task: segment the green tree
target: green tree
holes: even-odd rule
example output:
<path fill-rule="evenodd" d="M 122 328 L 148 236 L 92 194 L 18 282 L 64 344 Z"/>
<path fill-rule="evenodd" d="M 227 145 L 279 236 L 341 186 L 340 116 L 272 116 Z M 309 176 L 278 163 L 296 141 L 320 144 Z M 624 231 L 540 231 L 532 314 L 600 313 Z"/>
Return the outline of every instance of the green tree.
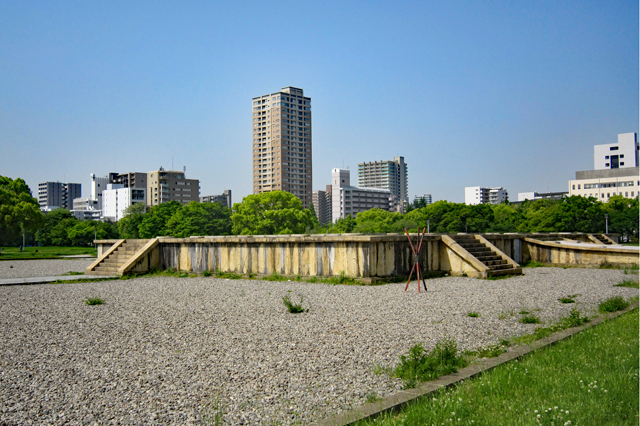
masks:
<path fill-rule="evenodd" d="M 182 208 L 183 204 L 177 201 L 170 201 L 150 208 L 143 218 L 138 228 L 139 232 L 139 238 L 154 238 L 158 236 L 164 236 L 169 234 L 166 225 L 169 220 L 175 213 L 177 211 Z"/>
<path fill-rule="evenodd" d="M 295 195 L 282 191 L 273 191 L 264 193 L 247 195 L 241 203 L 234 204 L 231 218 L 233 225 L 233 233 L 245 235 L 294 234 L 304 233 L 307 228 L 313 227 L 313 220 L 309 209 L 303 209 L 301 201 Z"/>
<path fill-rule="evenodd" d="M 124 215 L 117 223 L 120 238 L 129 239 L 136 239 L 140 238 L 140 227 L 144 218 L 146 207 L 146 203 L 135 203 L 124 209 Z"/>
<path fill-rule="evenodd" d="M 315 228 L 319 226 L 319 221 L 316 213 L 315 208 L 313 203 L 310 203 L 309 211 L 310 211 L 312 218 L 313 224 L 313 228 Z"/>
<path fill-rule="evenodd" d="M 68 210 L 60 208 L 47 213 L 43 225 L 35 232 L 35 238 L 38 243 L 47 246 L 67 246 L 71 245 L 71 241 L 68 236 L 69 230 L 75 226 L 79 222 Z"/>
<path fill-rule="evenodd" d="M 35 232 L 38 227 L 44 222 L 44 215 L 39 209 L 38 201 L 32 196 L 29 188 L 23 179 L 18 178 L 14 180 L 8 177 L 0 176 L 0 244 L 21 244 L 23 231 L 30 233 Z"/>
<path fill-rule="evenodd" d="M 348 214 L 345 218 L 341 218 L 332 224 L 328 230 L 329 233 L 352 233 L 356 225 L 356 220 L 349 215 Z"/>
<path fill-rule="evenodd" d="M 405 217 L 401 213 L 395 212 L 391 212 L 377 208 L 376 208 L 360 212 L 356 216 L 356 225 L 353 230 L 354 232 L 361 233 L 379 233 L 398 232 L 403 230 L 398 228 L 397 223 Z"/>
<path fill-rule="evenodd" d="M 637 198 L 629 199 L 619 195 L 609 197 L 609 201 L 603 207 L 605 212 L 609 214 L 609 231 L 623 235 L 626 238 L 638 235 L 639 225 L 639 202 Z"/>
<path fill-rule="evenodd" d="M 231 210 L 225 206 L 218 203 L 203 203 L 191 202 L 177 210 L 170 219 L 166 223 L 167 234 L 175 237 L 184 238 L 194 235 L 207 235 L 211 236 L 220 235 L 229 235 L 232 227 L 231 220 Z"/>

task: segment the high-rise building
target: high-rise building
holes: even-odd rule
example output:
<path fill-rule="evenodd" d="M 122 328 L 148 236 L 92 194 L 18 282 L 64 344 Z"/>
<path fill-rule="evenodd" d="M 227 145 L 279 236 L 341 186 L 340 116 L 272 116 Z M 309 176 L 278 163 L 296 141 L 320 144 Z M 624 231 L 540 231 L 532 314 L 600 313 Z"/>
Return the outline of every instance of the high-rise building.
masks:
<path fill-rule="evenodd" d="M 332 210 L 332 221 L 334 222 L 349 215 L 355 219 L 357 213 L 376 208 L 389 211 L 395 211 L 397 206 L 397 200 L 394 194 L 390 190 L 367 187 L 355 187 L 350 185 L 350 170 L 336 168 L 332 170 L 332 187 L 331 192 L 332 202 L 331 206 Z"/>
<path fill-rule="evenodd" d="M 102 218 L 114 222 L 119 221 L 125 214 L 125 210 L 135 203 L 146 203 L 146 188 L 126 187 L 122 184 L 113 184 L 111 183 L 107 185 L 107 189 L 103 190 L 103 201 Z"/>
<path fill-rule="evenodd" d="M 168 171 L 161 167 L 159 170 L 153 171 L 147 173 L 147 183 L 146 199 L 147 205 L 154 206 L 171 201 L 178 201 L 186 204 L 192 201 L 199 202 L 199 179 L 186 179 L 185 172 L 175 171 Z"/>
<path fill-rule="evenodd" d="M 200 203 L 213 203 L 215 202 L 219 203 L 223 206 L 227 207 L 231 209 L 232 207 L 232 190 L 224 190 L 223 193 L 219 195 L 203 196 L 200 197 Z"/>
<path fill-rule="evenodd" d="M 73 210 L 73 199 L 81 197 L 81 184 L 77 183 L 46 182 L 38 184 L 38 199 L 41 211 L 50 211 L 59 208 L 63 208 L 69 210 Z"/>
<path fill-rule="evenodd" d="M 469 205 L 486 204 L 499 204 L 508 200 L 508 191 L 502 187 L 487 188 L 476 186 L 478 187 L 465 187 L 465 204 Z"/>
<path fill-rule="evenodd" d="M 331 223 L 332 219 L 332 185 L 327 185 L 325 191 L 320 190 L 312 192 L 312 200 L 317 217 L 320 225 Z"/>
<path fill-rule="evenodd" d="M 290 192 L 300 198 L 304 207 L 308 208 L 312 200 L 312 140 L 311 99 L 304 96 L 302 88 L 286 87 L 279 92 L 257 97 L 252 99 L 253 122 L 253 194 L 278 190 Z"/>
<path fill-rule="evenodd" d="M 612 144 L 594 145 L 594 170 L 606 170 L 638 167 L 638 155 L 639 145 L 636 133 L 627 133 L 625 134 L 618 134 L 618 142 Z"/>
<path fill-rule="evenodd" d="M 358 165 L 358 185 L 361 187 L 367 187 L 385 189 L 390 191 L 394 194 L 398 201 L 398 210 L 404 212 L 409 201 L 408 194 L 408 169 L 403 157 L 394 157 L 394 161 L 379 161 L 360 163 Z"/>
<path fill-rule="evenodd" d="M 432 195 L 430 194 L 424 194 L 422 195 L 416 195 L 414 199 L 414 202 L 419 201 L 424 201 L 425 205 L 429 205 L 432 204 Z"/>

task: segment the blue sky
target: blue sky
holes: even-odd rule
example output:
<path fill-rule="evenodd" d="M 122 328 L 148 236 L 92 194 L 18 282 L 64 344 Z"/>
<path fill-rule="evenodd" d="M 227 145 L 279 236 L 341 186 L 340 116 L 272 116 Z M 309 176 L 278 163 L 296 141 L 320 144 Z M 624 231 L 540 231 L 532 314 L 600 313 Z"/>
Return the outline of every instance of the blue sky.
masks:
<path fill-rule="evenodd" d="M 251 99 L 290 86 L 301 87 L 312 100 L 314 189 L 324 189 L 335 166 L 356 170 L 359 162 L 390 159 L 401 154 L 409 165 L 409 195 L 432 193 L 434 200 L 464 201 L 464 186 L 505 186 L 514 201 L 520 191 L 565 191 L 576 171 L 593 168 L 593 145 L 616 142 L 618 133 L 639 132 L 638 2 L 542 1 L 469 2 L 281 1 L 262 2 L 232 1 L 173 2 L 141 1 L 79 2 L 0 1 L 0 175 L 25 179 L 36 195 L 38 182 L 58 180 L 83 183 L 83 196 L 89 195 L 89 173 L 128 172 L 187 166 L 187 177 L 201 179 L 201 195 L 217 194 L 232 188 L 235 203 L 251 192 Z"/>

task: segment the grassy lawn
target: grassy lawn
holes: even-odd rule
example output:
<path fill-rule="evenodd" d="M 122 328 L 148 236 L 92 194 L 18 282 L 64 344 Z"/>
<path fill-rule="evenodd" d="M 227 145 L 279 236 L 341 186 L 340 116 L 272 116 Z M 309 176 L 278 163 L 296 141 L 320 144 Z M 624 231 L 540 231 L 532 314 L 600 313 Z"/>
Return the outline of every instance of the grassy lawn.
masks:
<path fill-rule="evenodd" d="M 356 423 L 360 425 L 554 425 L 639 425 L 639 343 L 638 308 L 627 314 L 589 329 L 555 345 L 542 349 L 523 358 L 501 366 L 454 388 L 439 391 L 413 403 L 399 413 L 380 416 L 376 420 Z"/>
<path fill-rule="evenodd" d="M 20 252 L 19 247 L 2 247 L 0 255 L 0 260 L 17 260 L 40 259 L 50 259 L 65 255 L 91 255 L 95 256 L 96 252 L 95 247 L 28 247 L 24 248 L 23 252 Z"/>

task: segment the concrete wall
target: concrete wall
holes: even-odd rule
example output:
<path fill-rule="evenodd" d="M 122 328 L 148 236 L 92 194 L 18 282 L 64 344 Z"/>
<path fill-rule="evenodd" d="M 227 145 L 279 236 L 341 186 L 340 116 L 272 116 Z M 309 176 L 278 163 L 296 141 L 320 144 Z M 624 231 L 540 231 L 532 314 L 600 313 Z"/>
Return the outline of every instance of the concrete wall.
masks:
<path fill-rule="evenodd" d="M 194 272 L 217 271 L 264 276 L 274 273 L 290 276 L 338 276 L 343 270 L 346 275 L 366 281 L 398 275 L 408 276 L 414 263 L 412 251 L 404 234 L 379 234 L 375 235 L 345 234 L 343 235 L 243 236 L 178 238 L 159 237 L 157 247 L 149 251 L 149 260 L 139 259 L 131 272 L 145 273 L 145 268 L 173 269 Z M 557 233 L 553 234 L 481 234 L 492 244 L 516 262 L 521 264 L 533 260 L 548 263 L 572 263 L 596 265 L 605 262 L 638 264 L 638 253 L 632 254 L 626 253 L 624 258 L 619 259 L 612 255 L 558 254 L 528 240 L 570 240 L 588 243 L 588 234 Z M 477 269 L 466 259 L 448 249 L 439 234 L 425 235 L 419 260 L 423 271 L 439 270 L 472 276 Z M 96 242 L 99 256 L 116 240 L 101 240 Z M 592 244 L 584 244 L 583 251 L 595 249 Z M 608 248 L 595 250 L 600 253 L 614 253 Z M 571 247 L 563 247 L 560 251 L 571 252 Z M 415 245 L 418 236 L 412 233 L 412 239 Z M 616 241 L 618 236 L 610 234 Z"/>

